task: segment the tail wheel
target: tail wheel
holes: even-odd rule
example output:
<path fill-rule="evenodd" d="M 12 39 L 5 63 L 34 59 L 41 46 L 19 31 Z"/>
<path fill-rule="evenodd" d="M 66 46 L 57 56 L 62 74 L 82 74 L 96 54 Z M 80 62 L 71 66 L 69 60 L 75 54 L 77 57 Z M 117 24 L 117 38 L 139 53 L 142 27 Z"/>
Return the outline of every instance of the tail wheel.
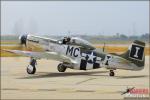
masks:
<path fill-rule="evenodd" d="M 115 74 L 113 70 L 110 70 L 109 76 L 115 76 Z"/>
<path fill-rule="evenodd" d="M 59 72 L 65 72 L 66 69 L 66 65 L 65 67 L 62 63 L 58 65 L 57 68 Z"/>
<path fill-rule="evenodd" d="M 30 74 L 34 74 L 36 71 L 36 67 L 31 65 L 28 65 L 27 69 L 27 73 Z"/>

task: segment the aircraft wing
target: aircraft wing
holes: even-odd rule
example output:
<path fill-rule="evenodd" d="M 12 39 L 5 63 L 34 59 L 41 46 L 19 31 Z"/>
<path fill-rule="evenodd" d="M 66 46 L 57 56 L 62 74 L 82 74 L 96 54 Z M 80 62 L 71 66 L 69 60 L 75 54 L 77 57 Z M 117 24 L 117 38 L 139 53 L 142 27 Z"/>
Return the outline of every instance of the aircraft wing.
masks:
<path fill-rule="evenodd" d="M 31 57 L 33 57 L 37 59 L 42 59 L 40 58 L 46 59 L 50 59 L 62 62 L 75 63 L 76 63 L 76 61 L 64 55 L 58 54 L 60 53 L 52 52 L 37 52 L 27 51 L 13 50 L 4 50 L 2 51 L 13 53 L 20 55 Z"/>

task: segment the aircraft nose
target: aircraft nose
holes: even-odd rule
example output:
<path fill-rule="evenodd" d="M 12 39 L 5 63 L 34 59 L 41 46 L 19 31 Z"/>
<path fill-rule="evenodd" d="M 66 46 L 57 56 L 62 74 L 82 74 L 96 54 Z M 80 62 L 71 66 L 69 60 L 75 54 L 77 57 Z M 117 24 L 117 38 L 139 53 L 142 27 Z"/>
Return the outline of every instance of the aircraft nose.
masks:
<path fill-rule="evenodd" d="M 20 35 L 19 37 L 20 43 L 21 45 L 25 45 L 26 47 L 27 36 L 29 35 L 25 34 L 24 35 Z"/>

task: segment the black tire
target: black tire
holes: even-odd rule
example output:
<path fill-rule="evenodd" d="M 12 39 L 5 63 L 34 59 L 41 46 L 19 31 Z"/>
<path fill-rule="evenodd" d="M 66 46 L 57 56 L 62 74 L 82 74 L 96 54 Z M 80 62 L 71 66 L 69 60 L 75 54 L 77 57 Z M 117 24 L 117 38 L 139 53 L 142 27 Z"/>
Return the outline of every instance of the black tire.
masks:
<path fill-rule="evenodd" d="M 110 76 L 114 76 L 115 74 L 112 70 L 109 74 Z"/>
<path fill-rule="evenodd" d="M 35 66 L 29 65 L 27 68 L 27 73 L 30 74 L 35 74 L 36 70 L 36 67 Z M 32 70 L 31 68 L 32 66 Z"/>
<path fill-rule="evenodd" d="M 61 72 L 65 72 L 66 68 L 63 64 L 59 64 L 57 67 L 58 71 Z"/>

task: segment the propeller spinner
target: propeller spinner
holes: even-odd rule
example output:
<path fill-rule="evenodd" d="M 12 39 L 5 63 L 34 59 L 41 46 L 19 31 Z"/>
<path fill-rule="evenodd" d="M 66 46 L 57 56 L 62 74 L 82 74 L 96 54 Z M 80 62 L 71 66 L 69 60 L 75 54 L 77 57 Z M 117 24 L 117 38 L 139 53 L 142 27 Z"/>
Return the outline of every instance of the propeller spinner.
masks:
<path fill-rule="evenodd" d="M 26 47 L 27 35 L 26 33 L 25 35 L 21 35 L 19 38 L 20 42 L 21 45 L 25 45 Z"/>

